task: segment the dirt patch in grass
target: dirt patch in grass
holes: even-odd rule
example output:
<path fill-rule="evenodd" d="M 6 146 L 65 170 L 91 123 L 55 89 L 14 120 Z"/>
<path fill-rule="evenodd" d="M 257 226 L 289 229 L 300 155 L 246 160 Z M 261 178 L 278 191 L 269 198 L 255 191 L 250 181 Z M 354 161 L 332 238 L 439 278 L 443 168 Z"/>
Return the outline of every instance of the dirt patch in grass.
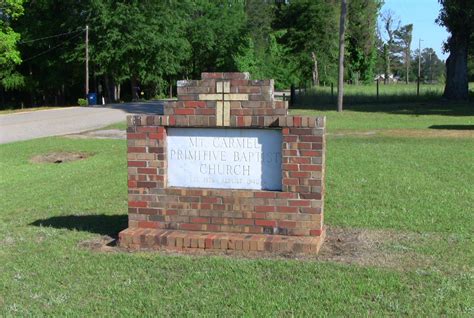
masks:
<path fill-rule="evenodd" d="M 63 136 L 65 137 L 75 139 L 118 139 L 125 140 L 126 138 L 126 131 L 117 129 L 104 129 L 106 130 L 101 130 L 89 131 L 78 134 L 74 134 Z"/>
<path fill-rule="evenodd" d="M 383 130 L 378 133 L 385 136 L 401 137 L 428 138 L 438 138 L 442 137 L 449 138 L 474 138 L 474 130 L 460 130 L 438 129 L 394 129 L 390 130 Z"/>
<path fill-rule="evenodd" d="M 346 131 L 342 130 L 344 131 L 330 132 L 326 134 L 329 136 L 340 137 L 353 136 L 360 137 L 375 136 L 379 133 L 376 131 Z"/>
<path fill-rule="evenodd" d="M 422 255 L 411 250 L 410 246 L 413 242 L 426 240 L 426 234 L 410 233 L 403 233 L 397 231 L 328 227 L 325 241 L 318 255 L 260 253 L 254 252 L 222 251 L 205 251 L 198 249 L 180 252 L 164 250 L 150 252 L 172 255 L 183 255 L 206 256 L 213 255 L 230 257 L 249 258 L 282 259 L 294 259 L 310 261 L 326 261 L 364 266 L 370 266 L 394 269 L 402 271 L 429 267 L 432 263 L 432 259 L 426 255 Z M 135 252 L 116 246 L 117 241 L 109 236 L 102 236 L 89 240 L 81 242 L 77 246 L 99 252 Z"/>
<path fill-rule="evenodd" d="M 362 229 L 328 227 L 326 239 L 317 258 L 318 260 L 329 261 L 366 266 L 386 267 L 401 270 L 425 267 L 431 265 L 431 260 L 428 256 L 413 252 L 410 247 L 413 242 L 426 240 L 421 234 L 384 230 Z"/>
<path fill-rule="evenodd" d="M 327 133 L 328 136 L 336 137 L 364 137 L 383 136 L 394 137 L 429 138 L 474 138 L 474 130 L 470 129 L 463 130 L 459 129 L 455 130 L 456 129 L 389 129 L 387 130 L 357 131 L 351 130 L 343 130 L 332 132 Z"/>
<path fill-rule="evenodd" d="M 35 164 L 48 163 L 53 163 L 57 164 L 69 162 L 86 159 L 93 154 L 81 152 L 52 152 L 45 154 L 37 155 L 31 158 L 30 162 Z"/>
<path fill-rule="evenodd" d="M 90 239 L 85 241 L 79 242 L 78 246 L 81 248 L 85 248 L 93 251 L 100 252 L 119 252 L 120 250 L 116 245 L 117 240 L 107 235 L 104 235 L 97 238 Z"/>

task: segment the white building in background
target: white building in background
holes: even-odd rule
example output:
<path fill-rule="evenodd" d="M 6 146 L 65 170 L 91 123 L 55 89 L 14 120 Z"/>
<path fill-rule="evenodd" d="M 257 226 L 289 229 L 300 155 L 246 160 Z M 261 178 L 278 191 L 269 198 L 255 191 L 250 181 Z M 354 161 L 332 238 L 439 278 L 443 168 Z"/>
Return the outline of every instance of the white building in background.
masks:
<path fill-rule="evenodd" d="M 393 74 L 389 74 L 388 78 L 388 82 L 393 83 L 398 83 L 396 82 L 400 81 L 400 77 L 398 75 L 396 76 Z M 378 74 L 374 77 L 374 81 L 376 81 L 378 80 L 382 82 L 385 81 L 385 74 Z"/>

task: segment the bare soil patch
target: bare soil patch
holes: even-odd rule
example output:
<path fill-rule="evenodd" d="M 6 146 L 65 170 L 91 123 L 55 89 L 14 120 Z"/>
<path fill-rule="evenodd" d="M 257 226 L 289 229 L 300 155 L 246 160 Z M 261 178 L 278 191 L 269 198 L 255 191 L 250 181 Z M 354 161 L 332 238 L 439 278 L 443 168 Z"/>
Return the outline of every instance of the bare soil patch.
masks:
<path fill-rule="evenodd" d="M 474 130 L 470 129 L 463 130 L 459 129 L 458 130 L 444 129 L 389 129 L 385 130 L 360 131 L 344 130 L 333 132 L 327 133 L 328 136 L 336 137 L 369 137 L 378 136 L 401 137 L 424 138 L 474 138 Z"/>
<path fill-rule="evenodd" d="M 85 248 L 93 251 L 100 252 L 117 252 L 121 250 L 116 246 L 116 239 L 113 238 L 107 235 L 104 235 L 97 238 L 93 238 L 93 239 L 80 242 L 79 242 L 78 246 L 82 248 Z"/>
<path fill-rule="evenodd" d="M 65 137 L 75 139 L 118 139 L 122 140 L 126 139 L 126 131 L 117 129 L 104 129 L 106 130 L 101 130 L 89 131 L 77 134 L 66 135 Z"/>
<path fill-rule="evenodd" d="M 173 255 L 185 255 L 203 256 L 216 255 L 220 256 L 244 258 L 287 259 L 295 259 L 309 261 L 326 261 L 339 263 L 388 268 L 403 271 L 418 268 L 425 268 L 434 262 L 429 256 L 416 253 L 405 247 L 418 240 L 422 241 L 422 234 L 401 232 L 389 230 L 381 230 L 363 229 L 328 227 L 325 241 L 318 255 L 288 254 L 282 254 L 228 251 L 190 250 L 179 252 L 165 250 L 155 251 L 162 254 Z M 88 249 L 98 252 L 135 252 L 116 246 L 116 240 L 108 235 L 96 238 L 78 243 L 79 247 Z"/>
<path fill-rule="evenodd" d="M 37 164 L 44 163 L 53 163 L 57 164 L 69 162 L 86 159 L 93 154 L 81 152 L 52 152 L 45 154 L 37 155 L 31 158 L 29 162 Z"/>
<path fill-rule="evenodd" d="M 414 137 L 427 138 L 438 138 L 442 137 L 449 138 L 474 138 L 474 130 L 459 130 L 437 129 L 395 129 L 391 130 L 386 130 L 380 131 L 380 134 L 386 136 Z"/>
<path fill-rule="evenodd" d="M 360 265 L 361 266 L 368 266 L 385 267 L 400 270 L 404 270 L 429 266 L 432 262 L 428 256 L 419 254 L 412 251 L 406 247 L 417 241 L 422 241 L 422 235 L 417 233 L 402 232 L 390 230 L 358 229 L 348 228 L 328 227 L 326 239 L 317 257 L 318 260 Z"/>
<path fill-rule="evenodd" d="M 337 131 L 337 132 L 330 133 L 332 132 L 327 133 L 328 136 L 340 137 L 351 136 L 362 137 L 371 136 L 375 136 L 379 133 L 376 131 Z"/>

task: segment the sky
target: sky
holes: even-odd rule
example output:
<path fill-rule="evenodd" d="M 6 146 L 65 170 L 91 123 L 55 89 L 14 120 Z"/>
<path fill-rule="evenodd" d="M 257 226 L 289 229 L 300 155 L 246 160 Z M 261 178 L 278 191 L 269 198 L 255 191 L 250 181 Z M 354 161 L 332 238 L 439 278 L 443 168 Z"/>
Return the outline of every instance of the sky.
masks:
<path fill-rule="evenodd" d="M 442 45 L 449 35 L 445 28 L 438 25 L 435 22 L 441 8 L 438 0 L 385 0 L 385 3 L 382 8 L 382 12 L 388 9 L 394 12 L 396 17 L 401 21 L 401 25 L 413 23 L 413 35 L 411 47 L 412 50 L 418 49 L 419 41 L 420 37 L 422 39 L 421 46 L 421 50 L 428 47 L 433 48 L 440 59 L 446 60 L 449 55 L 442 52 Z"/>

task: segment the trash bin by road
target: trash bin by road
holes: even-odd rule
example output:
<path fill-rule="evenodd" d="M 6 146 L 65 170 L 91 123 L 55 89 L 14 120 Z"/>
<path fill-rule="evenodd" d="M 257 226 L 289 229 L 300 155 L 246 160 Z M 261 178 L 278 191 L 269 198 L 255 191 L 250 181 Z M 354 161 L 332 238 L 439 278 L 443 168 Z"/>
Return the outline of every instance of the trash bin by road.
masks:
<path fill-rule="evenodd" d="M 90 93 L 87 95 L 88 105 L 97 105 L 97 94 L 95 93 Z"/>

